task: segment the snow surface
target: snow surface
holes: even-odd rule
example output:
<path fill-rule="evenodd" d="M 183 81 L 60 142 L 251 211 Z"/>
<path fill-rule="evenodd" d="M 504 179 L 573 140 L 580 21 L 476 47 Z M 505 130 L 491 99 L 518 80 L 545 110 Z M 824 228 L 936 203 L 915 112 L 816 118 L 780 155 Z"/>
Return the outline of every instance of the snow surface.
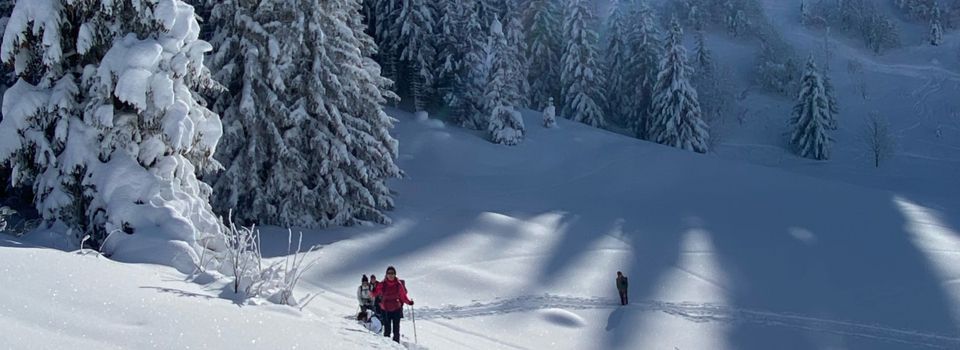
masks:
<path fill-rule="evenodd" d="M 392 184 L 399 194 L 393 225 L 306 232 L 307 243 L 328 244 L 315 254 L 320 265 L 307 273 L 296 294 L 321 293 L 303 312 L 285 307 L 235 305 L 225 287 L 230 281 L 190 283 L 175 269 L 151 265 L 123 265 L 100 258 L 31 247 L 11 240 L 0 245 L 0 325 L 18 336 L 0 338 L 0 348 L 59 348 L 72 343 L 84 348 L 283 348 L 390 348 L 389 341 L 367 332 L 352 320 L 357 308 L 355 294 L 361 273 L 381 277 L 387 264 L 396 266 L 416 303 L 402 323 L 403 341 L 431 349 L 945 349 L 960 348 L 960 235 L 956 207 L 930 208 L 902 193 L 874 190 L 696 154 L 640 141 L 560 119 L 560 128 L 531 128 L 524 143 L 508 149 L 488 142 L 481 133 L 455 128 L 428 128 L 410 114 L 392 111 L 399 120 L 396 135 L 404 145 L 400 159 L 408 177 Z M 280 258 L 286 250 L 286 231 L 267 227 L 263 243 L 265 256 Z M 614 277 L 619 269 L 631 278 L 630 306 L 617 304 Z M 540 114 L 526 113 L 527 123 L 540 121 Z"/>
<path fill-rule="evenodd" d="M 401 325 L 405 342 L 414 342 L 412 318 L 416 318 L 417 343 L 433 349 L 960 349 L 960 161 L 960 64 L 956 63 L 960 34 L 953 30 L 939 48 L 905 37 L 907 47 L 874 57 L 856 39 L 834 36 L 831 66 L 841 105 L 833 159 L 828 162 L 802 161 L 788 151 L 784 135 L 793 101 L 758 91 L 748 83 L 755 46 L 718 34 L 706 38 L 720 64 L 733 64 L 746 111 L 743 124 L 728 118 L 717 153 L 704 156 L 656 145 L 560 119 L 560 128 L 529 128 L 521 145 L 507 148 L 487 142 L 480 132 L 434 126 L 431 121 L 394 110 L 405 178 L 390 185 L 398 194 L 392 225 L 305 232 L 306 243 L 327 245 L 315 255 L 321 264 L 306 275 L 296 294 L 322 293 L 302 311 L 276 306 L 237 306 L 221 281 L 186 282 L 181 272 L 163 266 L 118 264 L 102 258 L 31 247 L 29 240 L 45 241 L 44 234 L 27 235 L 24 242 L 0 238 L 0 348 L 330 348 L 399 348 L 351 320 L 357 309 L 354 293 L 361 274 L 382 275 L 387 264 L 396 266 L 416 303 Z M 899 152 L 878 170 L 858 147 L 859 125 L 872 110 L 883 112 L 898 133 Z M 772 19 L 799 52 L 817 54 L 824 38 L 797 25 L 795 2 L 763 0 Z M 264 254 L 279 259 L 286 251 L 286 229 L 265 228 Z M 630 306 L 620 307 L 613 280 L 618 269 L 630 277 Z M 863 64 L 870 98 L 858 97 L 857 76 L 845 68 L 852 58 Z M 540 123 L 540 115 L 525 113 L 525 123 Z"/>

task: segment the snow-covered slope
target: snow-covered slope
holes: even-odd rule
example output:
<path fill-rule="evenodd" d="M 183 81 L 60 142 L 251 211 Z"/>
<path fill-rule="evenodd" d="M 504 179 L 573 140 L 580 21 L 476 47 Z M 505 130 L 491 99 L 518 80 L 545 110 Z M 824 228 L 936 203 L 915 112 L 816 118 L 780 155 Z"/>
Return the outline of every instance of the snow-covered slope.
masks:
<path fill-rule="evenodd" d="M 722 138 L 715 150 L 722 158 L 749 162 L 783 169 L 812 176 L 893 191 L 909 191 L 919 200 L 938 206 L 946 205 L 960 194 L 960 154 L 960 30 L 947 31 L 943 46 L 930 46 L 927 40 L 927 27 L 919 23 L 909 22 L 890 5 L 878 7 L 897 20 L 902 30 L 902 47 L 890 50 L 879 56 L 874 54 L 853 34 L 834 32 L 827 36 L 824 31 L 803 27 L 800 22 L 800 7 L 798 2 L 775 0 L 761 0 L 771 23 L 782 33 L 785 40 L 795 48 L 800 63 L 810 54 L 823 66 L 826 54 L 824 47 L 829 46 L 829 67 L 841 109 L 838 118 L 839 128 L 833 135 L 835 142 L 831 160 L 826 162 L 810 161 L 798 158 L 787 148 L 786 137 L 793 99 L 767 93 L 752 83 L 757 45 L 753 39 L 732 39 L 724 34 L 710 34 L 707 42 L 719 64 L 732 72 L 732 86 L 739 98 L 721 130 L 712 130 Z M 875 168 L 863 139 L 867 119 L 873 112 L 889 121 L 896 143 L 896 150 L 890 160 Z"/>
<path fill-rule="evenodd" d="M 398 202 L 393 225 L 306 232 L 307 241 L 328 244 L 315 255 L 321 264 L 308 273 L 297 294 L 321 293 L 303 312 L 282 307 L 238 306 L 221 292 L 223 282 L 191 283 L 173 269 L 148 265 L 125 265 L 94 257 L 30 247 L 6 239 L 0 246 L 0 325 L 5 329 L 0 348 L 154 348 L 390 348 L 388 341 L 364 331 L 347 318 L 356 310 L 355 291 L 362 273 L 383 276 L 386 265 L 395 265 L 416 304 L 402 324 L 404 341 L 432 349 L 912 349 L 960 348 L 960 239 L 955 205 L 933 210 L 915 201 L 909 191 L 887 192 L 666 148 L 563 120 L 558 129 L 543 129 L 534 114 L 526 114 L 527 138 L 517 147 L 494 145 L 476 133 L 398 112 L 397 136 L 403 145 L 400 162 L 408 177 L 393 183 Z M 276 257 L 286 250 L 286 233 L 278 228 L 264 232 L 264 255 Z M 630 276 L 630 306 L 619 307 L 613 283 L 618 269 Z"/>
<path fill-rule="evenodd" d="M 395 183 L 399 202 L 392 227 L 343 230 L 332 235 L 353 237 L 343 240 L 316 235 L 317 241 L 336 241 L 320 254 L 321 266 L 310 274 L 307 290 L 325 291 L 317 305 L 342 304 L 343 315 L 354 308 L 353 293 L 361 273 L 382 275 L 386 265 L 396 265 L 417 303 L 419 342 L 429 348 L 453 349 L 525 348 L 604 349 L 789 349 L 840 348 L 858 349 L 953 348 L 960 346 L 960 290 L 954 282 L 960 275 L 960 237 L 954 229 L 956 211 L 930 209 L 916 203 L 909 193 L 879 191 L 666 148 L 568 122 L 557 129 L 542 129 L 533 115 L 527 115 L 527 141 L 514 148 L 495 145 L 461 129 L 430 126 L 400 113 L 401 164 L 409 178 Z M 617 269 L 630 276 L 632 306 L 618 307 L 613 282 Z M 404 323 L 409 338 L 411 323 Z"/>
<path fill-rule="evenodd" d="M 273 306 L 239 306 L 230 300 L 219 297 L 221 283 L 202 285 L 186 281 L 183 275 L 171 268 L 154 265 L 123 264 L 90 254 L 83 255 L 36 247 L 0 236 L 0 330 L 0 349 L 335 349 L 392 349 L 401 347 L 371 335 L 353 322 L 318 308 L 315 313 L 303 313 L 287 307 Z"/>

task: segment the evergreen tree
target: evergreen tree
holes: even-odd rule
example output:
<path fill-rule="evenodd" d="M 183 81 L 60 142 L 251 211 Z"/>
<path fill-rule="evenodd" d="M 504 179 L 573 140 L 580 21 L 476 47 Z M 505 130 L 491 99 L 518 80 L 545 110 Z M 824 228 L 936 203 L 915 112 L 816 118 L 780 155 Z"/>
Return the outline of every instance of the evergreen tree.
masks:
<path fill-rule="evenodd" d="M 706 46 L 705 37 L 703 32 L 697 32 L 696 37 L 696 45 L 694 53 L 694 57 L 695 79 L 710 79 L 714 78 L 715 68 L 712 54 Z"/>
<path fill-rule="evenodd" d="M 508 5 L 508 14 L 505 31 L 507 42 L 504 53 L 508 67 L 511 84 L 515 86 L 510 91 L 509 101 L 516 107 L 524 107 L 530 105 L 530 84 L 526 78 L 529 73 L 529 61 L 527 55 L 527 48 L 524 29 L 520 17 L 512 6 Z"/>
<path fill-rule="evenodd" d="M 522 141 L 525 129 L 521 115 L 515 108 L 515 101 L 510 100 L 516 97 L 516 84 L 510 81 L 516 81 L 512 66 L 514 63 L 510 62 L 509 45 L 500 22 L 495 16 L 490 29 L 488 56 L 487 60 L 491 67 L 488 81 L 486 85 L 486 109 L 489 113 L 488 131 L 493 142 L 508 145 L 516 145 Z"/>
<path fill-rule="evenodd" d="M 489 30 L 493 20 L 499 20 L 499 18 L 505 18 L 507 15 L 512 3 L 519 0 L 478 0 L 478 13 L 482 22 L 485 26 L 485 28 Z"/>
<path fill-rule="evenodd" d="M 675 19 L 672 23 L 670 32 L 665 47 L 665 55 L 660 64 L 660 71 L 654 90 L 651 117 L 652 118 L 649 139 L 658 143 L 701 153 L 707 153 L 709 135 L 706 125 L 702 119 L 700 106 L 696 90 L 692 87 L 689 81 L 690 69 L 687 64 L 687 53 L 682 43 L 683 35 L 679 22 Z"/>
<path fill-rule="evenodd" d="M 110 252 L 115 259 L 170 264 L 187 273 L 198 264 L 198 256 L 204 249 L 221 250 L 223 246 L 222 228 L 206 201 L 212 189 L 197 180 L 196 171 L 213 171 L 220 166 L 212 157 L 222 133 L 220 118 L 195 100 L 199 90 L 214 86 L 202 58 L 211 45 L 198 39 L 200 29 L 192 7 L 178 0 L 60 1 L 40 12 L 35 1 L 18 1 L 8 22 L 0 54 L 0 60 L 14 67 L 18 80 L 5 94 L 4 118 L 0 127 L 0 159 L 12 166 L 13 185 L 33 187 L 35 207 L 48 223 L 59 222 L 71 229 L 73 243 L 79 244 L 86 235 L 90 246 Z M 143 256 L 144 248 L 154 251 Z"/>
<path fill-rule="evenodd" d="M 486 44 L 483 40 L 488 36 L 483 31 L 479 16 L 477 0 L 460 0 L 454 1 L 449 14 L 444 15 L 449 18 L 441 22 L 444 24 L 442 34 L 450 39 L 441 49 L 441 60 L 447 86 L 444 90 L 444 100 L 451 109 L 455 118 L 462 126 L 479 130 L 485 130 L 487 126 L 488 114 L 484 113 L 484 96 L 487 77 L 485 60 L 486 56 Z"/>
<path fill-rule="evenodd" d="M 930 23 L 930 41 L 931 45 L 936 46 L 942 45 L 943 41 L 943 28 L 941 23 L 939 19 L 932 19 Z"/>
<path fill-rule="evenodd" d="M 400 68 L 398 64 L 400 49 L 400 45 L 401 21 L 398 19 L 402 11 L 401 1 L 395 0 L 370 0 L 371 4 L 371 16 L 368 20 L 375 43 L 380 49 L 377 58 L 378 63 L 383 67 L 383 75 L 395 82 L 399 81 L 400 75 Z"/>
<path fill-rule="evenodd" d="M 603 103 L 602 81 L 596 60 L 596 52 L 597 34 L 588 27 L 594 20 L 589 8 L 584 0 L 571 0 L 568 6 L 564 23 L 564 36 L 565 48 L 562 60 L 563 68 L 561 77 L 563 100 L 563 115 L 571 119 L 597 127 L 605 126 L 604 115 L 600 107 Z"/>
<path fill-rule="evenodd" d="M 296 226 L 311 226 L 352 225 L 365 222 L 390 223 L 384 211 L 393 207 L 393 201 L 385 180 L 401 176 L 394 160 L 397 155 L 397 141 L 388 134 L 393 122 L 381 108 L 391 94 L 386 91 L 388 81 L 379 77 L 379 67 L 369 58 L 361 56 L 364 34 L 358 30 L 359 3 L 355 0 L 299 0 L 304 11 L 303 32 L 304 42 L 298 57 L 310 70 L 297 70 L 290 83 L 291 91 L 313 92 L 301 95 L 292 94 L 291 110 L 299 125 L 297 129 L 286 134 L 288 147 L 275 166 L 294 175 L 271 185 L 277 188 L 277 198 L 282 198 L 278 220 Z"/>
<path fill-rule="evenodd" d="M 606 114 L 619 124 L 625 124 L 631 108 L 630 101 L 632 96 L 630 89 L 631 85 L 628 79 L 629 68 L 628 63 L 630 53 L 627 48 L 627 30 L 624 17 L 626 8 L 621 1 L 614 1 L 611 5 L 610 13 L 607 18 L 607 42 L 605 55 L 606 61 L 606 79 L 607 105 Z"/>
<path fill-rule="evenodd" d="M 561 39 L 560 9 L 555 0 L 529 0 L 524 12 L 526 33 L 529 52 L 529 72 L 528 79 L 531 91 L 530 95 L 531 105 L 537 108 L 544 106 L 549 99 L 560 99 L 561 54 L 563 49 L 560 43 Z"/>
<path fill-rule="evenodd" d="M 823 81 L 817 69 L 812 57 L 807 62 L 805 73 L 802 78 L 800 90 L 791 120 L 792 132 L 790 143 L 800 157 L 822 160 L 828 159 L 830 155 L 831 139 L 827 132 L 835 128 L 836 124 L 830 115 L 828 98 Z"/>
<path fill-rule="evenodd" d="M 627 116 L 627 124 L 638 138 L 647 138 L 649 126 L 649 113 L 652 100 L 652 93 L 659 71 L 659 63 L 661 58 L 662 44 L 660 40 L 660 34 L 653 10 L 647 5 L 645 1 L 641 0 L 631 12 L 633 26 L 629 28 L 627 45 L 629 49 L 627 79 L 629 86 L 629 110 Z"/>
<path fill-rule="evenodd" d="M 435 80 L 434 61 L 436 55 L 434 30 L 436 26 L 432 6 L 425 0 L 402 0 L 402 5 L 397 21 L 397 26 L 400 31 L 397 40 L 399 59 L 408 65 L 410 75 L 406 77 L 410 80 L 410 94 L 414 101 L 414 107 L 416 111 L 425 111 L 433 92 Z"/>

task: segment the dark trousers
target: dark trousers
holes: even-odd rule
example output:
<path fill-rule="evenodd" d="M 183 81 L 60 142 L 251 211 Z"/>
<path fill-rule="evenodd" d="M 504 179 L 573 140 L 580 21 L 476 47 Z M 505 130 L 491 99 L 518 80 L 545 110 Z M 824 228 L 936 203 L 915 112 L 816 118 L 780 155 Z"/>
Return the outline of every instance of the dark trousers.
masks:
<path fill-rule="evenodd" d="M 628 303 L 628 299 L 627 290 L 625 289 L 619 289 L 620 301 L 621 299 L 621 305 L 627 305 Z"/>
<path fill-rule="evenodd" d="M 402 317 L 403 313 L 402 309 L 394 311 L 383 311 L 384 319 L 383 317 L 384 337 L 391 337 L 392 332 L 392 339 L 396 342 L 400 343 L 400 321 Z"/>

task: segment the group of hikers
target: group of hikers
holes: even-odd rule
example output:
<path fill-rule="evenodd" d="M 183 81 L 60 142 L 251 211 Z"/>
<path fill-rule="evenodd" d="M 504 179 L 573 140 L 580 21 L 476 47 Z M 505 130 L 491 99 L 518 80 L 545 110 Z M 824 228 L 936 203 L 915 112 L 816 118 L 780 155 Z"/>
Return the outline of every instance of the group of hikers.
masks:
<path fill-rule="evenodd" d="M 361 284 L 357 290 L 357 297 L 360 304 L 360 311 L 356 319 L 362 322 L 371 331 L 379 334 L 382 328 L 384 337 L 391 337 L 396 342 L 400 343 L 400 321 L 403 317 L 403 304 L 414 305 L 414 301 L 408 297 L 405 282 L 396 276 L 396 270 L 392 265 L 386 268 L 385 280 L 377 282 L 376 275 L 370 275 L 369 279 L 366 275 L 362 275 Z"/>
<path fill-rule="evenodd" d="M 403 304 L 414 305 L 413 301 L 408 297 L 404 280 L 398 279 L 396 275 L 396 269 L 388 265 L 384 281 L 378 281 L 375 275 L 362 275 L 361 284 L 357 290 L 357 298 L 360 305 L 360 311 L 356 319 L 363 323 L 371 332 L 378 333 L 383 332 L 384 337 L 391 337 L 396 342 L 400 343 L 400 321 L 403 317 Z M 619 270 L 616 279 L 616 285 L 620 298 L 621 305 L 628 305 L 628 278 Z"/>

